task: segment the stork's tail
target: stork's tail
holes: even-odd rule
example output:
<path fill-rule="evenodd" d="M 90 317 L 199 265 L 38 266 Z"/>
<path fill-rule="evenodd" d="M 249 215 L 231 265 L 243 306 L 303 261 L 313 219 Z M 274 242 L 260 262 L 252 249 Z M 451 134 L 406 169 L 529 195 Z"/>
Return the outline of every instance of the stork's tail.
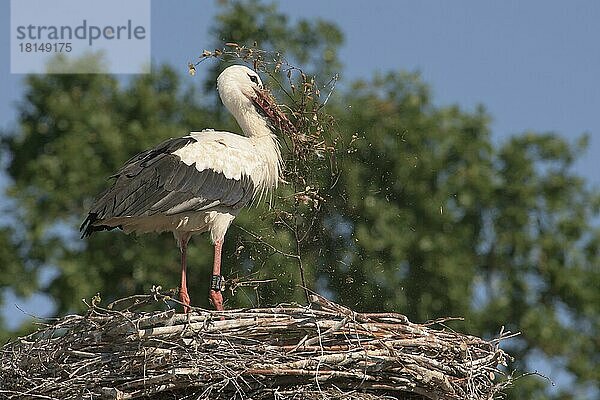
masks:
<path fill-rule="evenodd" d="M 106 230 L 112 230 L 117 228 L 121 229 L 121 226 L 115 226 L 101 225 L 95 224 L 98 220 L 98 216 L 96 213 L 90 212 L 86 218 L 81 225 L 79 230 L 81 233 L 81 239 L 91 236 L 94 232 Z"/>

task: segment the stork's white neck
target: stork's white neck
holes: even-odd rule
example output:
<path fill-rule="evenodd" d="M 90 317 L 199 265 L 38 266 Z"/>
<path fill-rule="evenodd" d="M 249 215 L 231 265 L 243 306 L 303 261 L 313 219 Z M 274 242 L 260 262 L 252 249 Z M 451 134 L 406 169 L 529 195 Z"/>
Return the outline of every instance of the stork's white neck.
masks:
<path fill-rule="evenodd" d="M 266 121 L 257 111 L 252 100 L 237 90 L 230 90 L 230 86 L 224 88 L 220 88 L 220 93 L 223 103 L 236 120 L 244 135 L 248 137 L 255 137 L 269 135 L 273 134 Z"/>
<path fill-rule="evenodd" d="M 244 135 L 250 138 L 254 138 L 266 136 L 273 136 L 274 134 L 268 124 L 267 120 L 256 111 L 254 104 L 249 107 L 244 107 L 244 108 L 235 110 L 232 114 L 238 123 Z"/>

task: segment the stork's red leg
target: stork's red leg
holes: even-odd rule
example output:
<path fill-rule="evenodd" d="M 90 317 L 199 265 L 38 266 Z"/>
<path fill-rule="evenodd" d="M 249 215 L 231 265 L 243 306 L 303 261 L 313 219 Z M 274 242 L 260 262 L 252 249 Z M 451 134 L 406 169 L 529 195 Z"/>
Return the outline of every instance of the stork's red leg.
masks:
<path fill-rule="evenodd" d="M 215 241 L 214 248 L 214 260 L 212 276 L 211 282 L 211 286 L 209 292 L 209 299 L 212 304 L 216 310 L 220 311 L 224 310 L 223 303 L 223 297 L 220 288 L 214 287 L 213 283 L 216 283 L 216 286 L 220 286 L 221 274 L 221 256 L 223 243 L 222 239 Z"/>
<path fill-rule="evenodd" d="M 187 245 L 190 237 L 184 237 L 180 239 L 181 263 L 181 283 L 179 292 L 179 296 L 180 300 L 184 305 L 184 312 L 187 313 L 190 311 L 190 298 L 187 290 L 186 273 L 186 261 Z"/>

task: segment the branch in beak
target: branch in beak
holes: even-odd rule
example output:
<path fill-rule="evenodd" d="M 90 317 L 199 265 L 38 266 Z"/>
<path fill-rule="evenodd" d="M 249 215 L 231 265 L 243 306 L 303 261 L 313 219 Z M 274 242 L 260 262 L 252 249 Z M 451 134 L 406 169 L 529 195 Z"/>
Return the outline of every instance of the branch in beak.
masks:
<path fill-rule="evenodd" d="M 252 99 L 259 112 L 269 119 L 269 121 L 283 133 L 288 135 L 299 133 L 294 125 L 276 103 L 272 95 L 265 89 L 255 89 L 256 96 Z"/>

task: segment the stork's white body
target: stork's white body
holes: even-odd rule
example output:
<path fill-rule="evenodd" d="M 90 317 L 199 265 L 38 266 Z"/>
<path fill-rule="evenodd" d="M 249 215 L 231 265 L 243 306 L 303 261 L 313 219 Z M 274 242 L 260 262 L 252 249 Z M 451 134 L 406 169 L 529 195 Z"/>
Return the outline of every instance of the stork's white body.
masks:
<path fill-rule="evenodd" d="M 211 130 L 193 132 L 186 136 L 168 140 L 132 158 L 117 172 L 113 186 L 100 195 L 92 207 L 82 227 L 84 237 L 98 230 L 121 228 L 125 233 L 173 232 L 182 252 L 182 301 L 189 305 L 185 280 L 185 250 L 191 235 L 209 231 L 215 247 L 215 262 L 212 275 L 220 277 L 220 263 L 221 247 L 226 231 L 243 206 L 277 185 L 280 174 L 281 158 L 277 139 L 271 130 L 269 119 L 256 101 L 258 91 L 263 89 L 260 79 L 254 71 L 242 66 L 233 66 L 224 70 L 217 80 L 217 86 L 222 102 L 233 115 L 242 129 L 243 135 Z M 211 291 L 213 303 L 218 300 Z"/>
<path fill-rule="evenodd" d="M 249 177 L 252 181 L 254 189 L 252 197 L 259 197 L 268 190 L 277 186 L 279 175 L 279 150 L 277 139 L 272 135 L 246 137 L 228 132 L 206 130 L 189 134 L 195 141 L 171 153 L 180 158 L 182 163 L 201 172 L 209 170 L 221 173 L 233 183 L 241 182 L 243 177 Z M 179 243 L 182 236 L 197 234 L 209 231 L 213 243 L 223 239 L 228 228 L 241 209 L 219 204 L 218 198 L 213 205 L 204 210 L 192 210 L 170 215 L 162 213 L 134 217 L 130 216 L 118 217 L 103 220 L 102 224 L 122 228 L 125 233 L 146 233 L 172 231 Z"/>

